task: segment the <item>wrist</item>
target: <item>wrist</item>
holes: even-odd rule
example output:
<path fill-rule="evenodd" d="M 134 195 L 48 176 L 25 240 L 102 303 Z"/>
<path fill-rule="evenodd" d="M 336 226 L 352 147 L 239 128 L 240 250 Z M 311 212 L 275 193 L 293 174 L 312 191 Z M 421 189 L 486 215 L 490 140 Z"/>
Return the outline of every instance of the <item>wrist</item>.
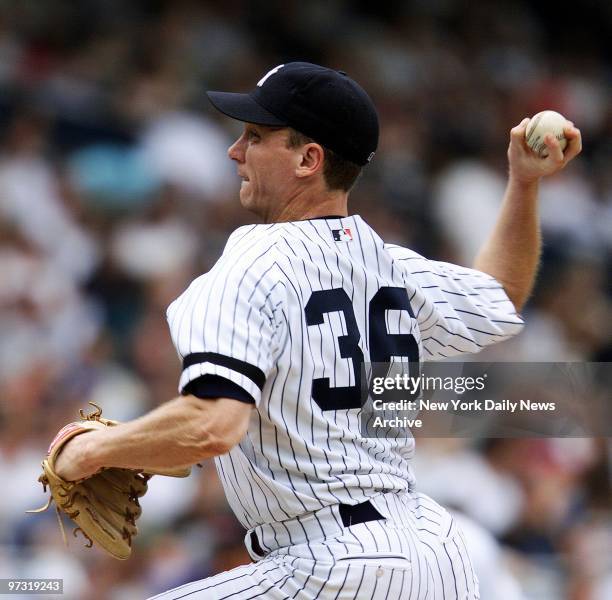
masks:
<path fill-rule="evenodd" d="M 510 175 L 508 181 L 505 200 L 512 206 L 521 210 L 526 210 L 530 213 L 537 213 L 538 208 L 539 186 L 539 179 L 529 181 Z"/>
<path fill-rule="evenodd" d="M 92 431 L 82 435 L 81 440 L 79 463 L 82 470 L 92 474 L 100 470 L 103 466 L 100 461 L 100 455 L 98 451 L 100 439 L 104 432 Z"/>
<path fill-rule="evenodd" d="M 513 189 L 523 194 L 527 194 L 531 192 L 538 192 L 540 177 L 532 178 L 528 178 L 522 177 L 510 170 L 508 180 L 508 186 Z"/>
<path fill-rule="evenodd" d="M 76 436 L 68 442 L 60 454 L 58 462 L 63 460 L 63 464 L 67 470 L 68 468 L 72 476 L 68 478 L 73 480 L 91 476 L 99 470 L 102 465 L 98 464 L 96 449 L 97 445 L 95 438 L 99 432 L 91 431 Z"/>

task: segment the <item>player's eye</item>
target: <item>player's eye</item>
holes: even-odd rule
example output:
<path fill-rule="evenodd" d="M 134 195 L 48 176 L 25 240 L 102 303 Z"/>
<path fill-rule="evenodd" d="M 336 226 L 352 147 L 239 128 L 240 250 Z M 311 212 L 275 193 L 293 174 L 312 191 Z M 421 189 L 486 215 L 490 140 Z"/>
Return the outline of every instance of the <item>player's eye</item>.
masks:
<path fill-rule="evenodd" d="M 248 130 L 246 133 L 247 139 L 250 140 L 257 140 L 261 139 L 261 137 L 256 131 L 252 130 Z"/>

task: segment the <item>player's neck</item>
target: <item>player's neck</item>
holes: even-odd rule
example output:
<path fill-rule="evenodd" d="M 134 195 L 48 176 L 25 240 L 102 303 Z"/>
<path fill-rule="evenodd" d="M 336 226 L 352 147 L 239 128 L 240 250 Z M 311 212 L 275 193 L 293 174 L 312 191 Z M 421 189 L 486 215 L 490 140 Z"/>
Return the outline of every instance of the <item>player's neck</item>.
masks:
<path fill-rule="evenodd" d="M 268 215 L 265 219 L 266 223 L 296 221 L 312 219 L 331 215 L 344 216 L 348 216 L 348 210 L 347 206 L 348 198 L 348 193 L 344 192 L 329 192 L 322 195 L 306 194 L 306 193 L 298 195 L 284 206 L 280 207 L 277 213 Z"/>

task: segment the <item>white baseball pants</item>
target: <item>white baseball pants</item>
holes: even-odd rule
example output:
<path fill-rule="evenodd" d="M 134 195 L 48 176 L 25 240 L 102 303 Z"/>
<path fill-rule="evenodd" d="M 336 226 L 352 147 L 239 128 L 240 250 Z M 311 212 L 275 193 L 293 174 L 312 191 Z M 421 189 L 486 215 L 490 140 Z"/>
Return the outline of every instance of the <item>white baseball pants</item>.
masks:
<path fill-rule="evenodd" d="M 245 600 L 250 599 L 271 600 L 474 600 L 479 599 L 478 586 L 461 532 L 448 512 L 424 494 L 384 494 L 370 500 L 385 518 L 344 527 L 338 517 L 337 507 L 327 507 L 309 517 L 257 528 L 257 534 L 268 554 L 256 562 L 198 581 L 192 582 L 156 596 L 154 600 Z M 293 540 L 293 545 L 280 545 L 287 536 Z M 247 546 L 253 557 L 257 558 L 249 544 L 247 535 Z M 301 530 L 303 539 L 296 538 Z"/>

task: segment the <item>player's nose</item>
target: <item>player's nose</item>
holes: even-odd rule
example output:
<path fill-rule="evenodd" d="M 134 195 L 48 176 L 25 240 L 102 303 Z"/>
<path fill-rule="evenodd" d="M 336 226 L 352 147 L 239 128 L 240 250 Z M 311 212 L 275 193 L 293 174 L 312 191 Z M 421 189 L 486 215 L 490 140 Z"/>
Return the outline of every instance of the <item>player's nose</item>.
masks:
<path fill-rule="evenodd" d="M 229 147 L 227 153 L 229 158 L 238 162 L 244 162 L 244 149 L 243 136 L 241 136 Z"/>

